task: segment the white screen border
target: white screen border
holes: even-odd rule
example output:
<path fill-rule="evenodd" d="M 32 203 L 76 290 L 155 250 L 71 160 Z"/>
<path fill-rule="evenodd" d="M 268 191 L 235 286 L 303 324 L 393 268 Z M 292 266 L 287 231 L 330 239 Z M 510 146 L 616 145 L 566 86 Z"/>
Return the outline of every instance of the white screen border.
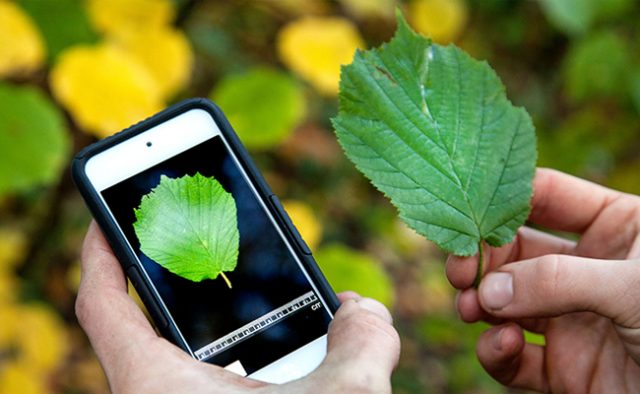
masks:
<path fill-rule="evenodd" d="M 88 159 L 85 166 L 85 172 L 94 187 L 100 192 L 145 170 L 193 147 L 211 138 L 222 135 L 221 131 L 209 113 L 201 109 L 193 109 L 155 126 Z"/>

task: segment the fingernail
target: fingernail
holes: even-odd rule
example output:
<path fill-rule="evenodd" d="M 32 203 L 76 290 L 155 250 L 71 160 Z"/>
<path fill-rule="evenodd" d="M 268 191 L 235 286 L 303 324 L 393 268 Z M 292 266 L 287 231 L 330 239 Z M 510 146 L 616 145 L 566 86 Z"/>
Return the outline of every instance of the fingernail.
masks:
<path fill-rule="evenodd" d="M 497 272 L 486 275 L 481 284 L 481 297 L 486 307 L 495 310 L 500 310 L 509 304 L 513 298 L 513 279 L 510 273 Z"/>
<path fill-rule="evenodd" d="M 456 258 L 456 256 L 452 255 L 448 255 L 445 262 L 445 266 L 447 264 L 451 264 Z"/>
<path fill-rule="evenodd" d="M 459 256 L 451 254 L 446 258 L 445 264 L 459 264 L 460 262 L 469 260 L 474 258 L 474 256 Z"/>
<path fill-rule="evenodd" d="M 362 298 L 356 301 L 359 306 L 369 311 L 374 313 L 386 321 L 391 324 L 393 323 L 393 318 L 389 311 L 383 304 L 376 300 L 369 298 Z"/>

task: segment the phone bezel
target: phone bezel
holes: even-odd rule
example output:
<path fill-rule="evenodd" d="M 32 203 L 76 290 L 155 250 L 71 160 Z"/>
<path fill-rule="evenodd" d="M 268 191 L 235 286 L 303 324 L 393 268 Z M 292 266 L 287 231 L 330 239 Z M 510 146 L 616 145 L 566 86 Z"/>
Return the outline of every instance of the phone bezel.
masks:
<path fill-rule="evenodd" d="M 257 198 L 297 261 L 321 300 L 332 315 L 340 303 L 314 261 L 308 248 L 264 180 L 255 167 L 222 113 L 213 103 L 205 99 L 191 99 L 180 103 L 126 130 L 86 148 L 75 157 L 72 167 L 73 178 L 124 269 L 136 287 L 162 335 L 194 356 L 172 319 L 160 297 L 147 276 L 101 196 L 101 191 L 148 168 L 215 136 L 220 136 Z M 281 383 L 287 380 L 282 374 L 282 369 L 271 379 L 261 375 L 261 380 Z M 175 130 L 182 130 L 177 136 Z"/>

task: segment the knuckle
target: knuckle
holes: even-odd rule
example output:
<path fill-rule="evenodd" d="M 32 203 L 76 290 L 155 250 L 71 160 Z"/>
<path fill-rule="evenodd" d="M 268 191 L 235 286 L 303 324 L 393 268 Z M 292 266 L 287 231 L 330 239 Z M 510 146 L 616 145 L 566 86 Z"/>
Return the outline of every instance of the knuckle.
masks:
<path fill-rule="evenodd" d="M 330 335 L 336 335 L 349 337 L 362 342 L 364 347 L 367 342 L 372 341 L 379 343 L 384 341 L 385 345 L 394 348 L 399 348 L 400 344 L 400 339 L 398 334 L 393 325 L 377 314 L 361 307 L 349 312 L 341 324 L 330 324 L 329 329 Z"/>
<path fill-rule="evenodd" d="M 75 303 L 75 314 L 77 319 L 79 323 L 82 327 L 86 327 L 87 322 L 91 321 L 91 306 L 89 301 L 89 297 L 87 296 L 86 292 L 81 290 L 78 294 Z"/>
<path fill-rule="evenodd" d="M 536 265 L 534 274 L 537 282 L 537 286 L 543 295 L 552 297 L 558 294 L 558 285 L 567 279 L 568 279 L 568 266 L 564 260 L 563 261 L 559 255 L 548 255 L 540 258 L 539 263 Z"/>
<path fill-rule="evenodd" d="M 363 310 L 353 315 L 354 320 L 352 328 L 365 338 L 379 337 L 383 336 L 391 342 L 399 342 L 399 338 L 397 333 L 393 326 L 376 314 L 369 311 Z"/>

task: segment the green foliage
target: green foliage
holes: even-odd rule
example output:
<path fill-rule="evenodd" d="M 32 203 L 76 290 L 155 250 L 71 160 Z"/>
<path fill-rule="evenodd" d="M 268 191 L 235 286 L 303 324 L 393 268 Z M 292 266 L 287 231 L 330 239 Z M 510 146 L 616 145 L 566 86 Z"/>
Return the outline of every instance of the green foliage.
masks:
<path fill-rule="evenodd" d="M 633 73 L 631 77 L 631 85 L 630 83 L 631 91 L 631 97 L 636 110 L 637 114 L 640 114 L 640 65 Z"/>
<path fill-rule="evenodd" d="M 564 72 L 566 80 L 566 88 L 568 96 L 576 102 L 581 102 L 594 97 L 612 96 L 625 97 L 628 89 L 628 66 L 630 62 L 629 49 L 621 37 L 610 31 L 594 33 L 582 41 L 577 42 L 570 50 L 565 59 Z"/>
<path fill-rule="evenodd" d="M 417 325 L 419 332 L 421 341 L 428 345 L 435 347 L 437 346 L 444 347 L 460 347 L 464 345 L 464 342 L 461 342 L 460 331 L 470 331 L 472 328 L 459 321 L 451 322 L 450 316 L 434 315 L 429 315 Z M 479 334 L 483 330 L 475 330 L 472 334 Z M 466 342 L 472 335 L 463 337 Z M 483 325 L 483 329 L 489 328 Z"/>
<path fill-rule="evenodd" d="M 156 262 L 173 273 L 191 281 L 199 282 L 205 279 L 214 279 L 220 274 L 230 288 L 231 284 L 223 272 L 233 271 L 236 267 L 239 250 L 239 235 L 235 202 L 231 194 L 226 192 L 218 181 L 213 178 L 208 178 L 197 173 L 193 176 L 186 176 L 175 179 L 162 176 L 159 185 L 142 198 L 139 209 L 135 209 L 136 221 L 134 225 L 135 232 L 140 242 L 142 251 Z"/>
<path fill-rule="evenodd" d="M 640 177 L 637 175 L 640 174 L 640 159 L 635 159 L 624 165 L 616 167 L 616 170 L 612 174 L 607 181 L 607 186 L 621 191 L 640 195 Z"/>
<path fill-rule="evenodd" d="M 611 19 L 622 15 L 630 9 L 633 5 L 633 0 L 539 0 L 542 8 L 550 22 L 558 29 L 570 35 L 578 35 L 586 33 L 590 27 L 600 20 Z"/>
<path fill-rule="evenodd" d="M 449 392 L 456 393 L 472 392 L 470 388 L 474 388 L 473 393 L 508 393 L 507 389 L 502 385 L 489 376 L 480 364 L 474 351 L 468 351 L 465 353 L 457 354 L 450 362 L 447 372 L 447 377 Z"/>
<path fill-rule="evenodd" d="M 305 100 L 301 89 L 293 78 L 284 73 L 266 68 L 256 68 L 244 73 L 228 76 L 218 83 L 211 94 L 211 98 L 222 108 L 240 138 L 247 147 L 255 149 L 263 149 L 272 147 L 278 144 L 292 132 L 294 127 L 300 122 L 305 113 Z"/>
<path fill-rule="evenodd" d="M 393 305 L 394 293 L 392 282 L 379 263 L 366 254 L 337 244 L 333 244 L 324 247 L 314 254 L 318 263 L 330 284 L 336 292 L 351 290 L 355 291 L 362 295 L 376 299 L 389 307 Z"/>
<path fill-rule="evenodd" d="M 606 109 L 597 107 L 590 107 L 567 116 L 554 131 L 539 133 L 539 165 L 554 168 L 580 176 L 602 176 L 614 166 L 615 158 L 623 154 L 627 148 L 633 144 L 637 137 L 634 128 L 635 119 L 619 115 L 611 117 L 607 116 Z"/>
<path fill-rule="evenodd" d="M 52 59 L 56 58 L 59 53 L 66 48 L 76 44 L 93 42 L 97 40 L 97 35 L 91 26 L 83 2 L 79 0 L 57 0 L 53 1 L 31 0 L 20 0 L 20 4 L 27 11 L 37 24 L 46 43 L 48 51 L 48 56 Z"/>
<path fill-rule="evenodd" d="M 0 196 L 10 192 L 23 191 L 34 186 L 51 184 L 58 181 L 61 171 L 67 160 L 70 149 L 70 142 L 63 116 L 58 108 L 38 89 L 31 87 L 17 87 L 4 83 L 0 83 Z"/>
<path fill-rule="evenodd" d="M 506 97 L 504 87 L 492 69 L 485 63 L 475 61 L 455 46 L 441 47 L 412 32 L 400 15 L 394 40 L 377 49 L 357 53 L 352 64 L 343 68 L 341 78 L 339 115 L 332 120 L 339 140 L 347 155 L 378 189 L 388 196 L 408 225 L 446 250 L 459 255 L 476 254 L 481 239 L 496 247 L 509 242 L 528 216 L 536 154 L 534 129 L 526 110 L 512 106 Z"/>
<path fill-rule="evenodd" d="M 420 341 L 432 352 L 436 352 L 438 356 L 447 360 L 447 367 L 444 373 L 447 381 L 447 392 L 456 393 L 470 392 L 479 393 L 503 393 L 507 390 L 485 373 L 477 359 L 475 350 L 477 339 L 483 332 L 491 327 L 489 324 L 482 322 L 467 324 L 460 321 L 447 314 L 433 314 L 427 316 L 416 325 Z"/>

